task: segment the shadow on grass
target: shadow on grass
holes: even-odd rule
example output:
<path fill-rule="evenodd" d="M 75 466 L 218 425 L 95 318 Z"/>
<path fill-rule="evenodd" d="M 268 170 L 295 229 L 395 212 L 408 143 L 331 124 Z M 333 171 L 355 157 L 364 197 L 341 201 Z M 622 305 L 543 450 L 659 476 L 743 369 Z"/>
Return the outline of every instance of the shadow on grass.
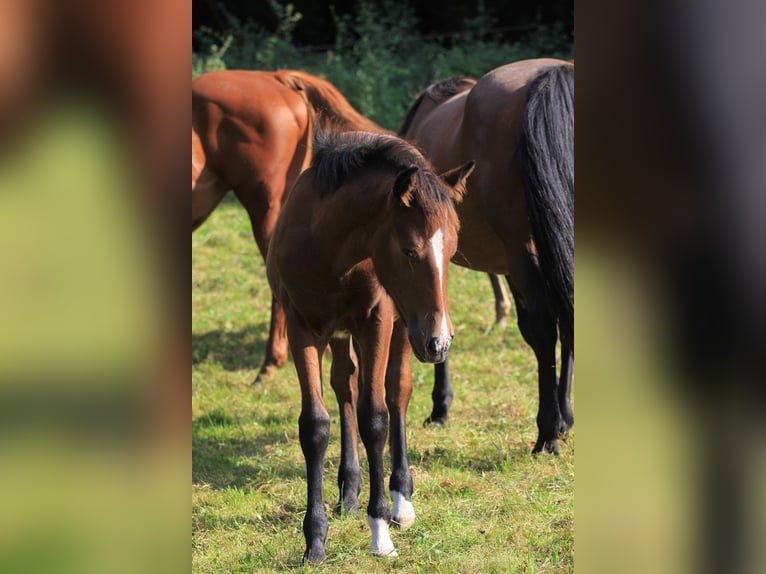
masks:
<path fill-rule="evenodd" d="M 192 365 L 196 366 L 207 361 L 214 361 L 220 364 L 226 371 L 251 370 L 260 368 L 264 358 L 269 329 L 269 325 L 265 322 L 260 324 L 248 326 L 238 331 L 213 330 L 200 334 L 192 332 Z"/>
<path fill-rule="evenodd" d="M 240 488 L 244 489 L 270 482 L 306 477 L 303 465 L 297 465 L 276 455 L 269 455 L 269 450 L 273 445 L 285 442 L 284 430 L 278 426 L 268 424 L 268 417 L 262 421 L 262 428 L 252 437 L 245 436 L 244 429 L 237 429 L 238 422 L 225 414 L 213 413 L 194 420 L 192 424 L 192 480 L 194 484 L 205 484 L 215 489 Z"/>
<path fill-rule="evenodd" d="M 481 452 L 468 449 L 455 450 L 447 448 L 437 447 L 418 451 L 408 448 L 408 457 L 410 462 L 431 473 L 440 469 L 446 468 L 472 472 L 481 475 L 488 472 L 506 472 L 520 465 L 524 465 L 536 458 L 531 455 L 531 446 L 522 445 Z M 541 457 L 541 462 L 545 462 L 545 457 Z"/>

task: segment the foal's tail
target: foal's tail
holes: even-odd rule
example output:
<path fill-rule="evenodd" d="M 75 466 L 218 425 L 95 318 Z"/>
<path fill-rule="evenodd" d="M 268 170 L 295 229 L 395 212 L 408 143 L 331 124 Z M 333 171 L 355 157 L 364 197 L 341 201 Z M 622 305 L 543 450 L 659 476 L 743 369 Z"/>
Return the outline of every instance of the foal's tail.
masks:
<path fill-rule="evenodd" d="M 548 297 L 557 316 L 562 343 L 574 348 L 574 127 L 573 101 L 574 95 L 574 66 L 561 65 L 543 69 L 532 82 L 529 89 L 519 152 L 530 220 Z"/>
<path fill-rule="evenodd" d="M 321 129 L 328 131 L 365 131 L 379 133 L 391 133 L 360 114 L 330 82 L 302 71 L 292 70 L 278 70 L 275 74 L 276 79 L 288 87 L 303 94 Z"/>

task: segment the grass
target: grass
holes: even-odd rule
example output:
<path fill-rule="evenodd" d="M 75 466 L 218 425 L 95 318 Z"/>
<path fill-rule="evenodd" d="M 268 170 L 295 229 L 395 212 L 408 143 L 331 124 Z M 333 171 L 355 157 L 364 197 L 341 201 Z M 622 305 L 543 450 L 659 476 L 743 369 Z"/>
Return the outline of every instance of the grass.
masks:
<path fill-rule="evenodd" d="M 399 556 L 389 560 L 369 556 L 370 535 L 364 516 L 334 516 L 331 511 L 339 496 L 336 481 L 339 452 L 337 405 L 328 384 L 326 400 L 333 421 L 325 468 L 325 499 L 329 517 L 326 564 L 320 568 L 328 572 L 573 572 L 574 432 L 558 457 L 529 455 L 536 437 L 536 363 L 530 348 L 523 343 L 512 316 L 507 329 L 495 328 L 492 294 L 486 275 L 450 266 L 450 308 L 457 333 L 450 355 L 455 398 L 448 425 L 428 429 L 421 426 L 431 409 L 432 366 L 413 362 L 414 392 L 408 415 L 408 451 L 414 482 L 415 525 L 405 531 L 391 530 Z M 254 243 L 245 211 L 229 195 L 192 240 L 193 399 L 192 404 L 192 541 L 193 571 L 198 573 L 291 571 L 310 568 L 301 564 L 304 542 L 301 525 L 305 509 L 305 467 L 298 439 L 299 389 L 292 361 L 267 382 L 251 386 L 262 359 L 269 321 L 270 297 L 262 261 Z M 360 446 L 363 484 L 359 507 L 366 507 L 369 486 L 364 451 Z"/>

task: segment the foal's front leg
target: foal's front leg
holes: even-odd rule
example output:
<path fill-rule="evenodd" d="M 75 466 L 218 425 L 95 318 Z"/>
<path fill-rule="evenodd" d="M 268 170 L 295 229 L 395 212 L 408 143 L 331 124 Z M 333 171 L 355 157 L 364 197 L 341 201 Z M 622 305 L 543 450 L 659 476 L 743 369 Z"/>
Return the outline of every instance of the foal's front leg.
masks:
<path fill-rule="evenodd" d="M 415 513 L 411 500 L 413 484 L 407 456 L 406 427 L 406 414 L 412 391 L 412 380 L 409 360 L 411 349 L 407 336 L 406 326 L 400 319 L 394 326 L 386 375 L 386 400 L 391 420 L 390 443 L 393 465 L 389 486 L 393 504 L 393 522 L 404 530 L 412 525 L 415 519 Z"/>
<path fill-rule="evenodd" d="M 321 375 L 321 355 L 328 342 L 324 341 L 317 342 L 298 318 L 288 316 L 288 337 L 301 387 L 302 407 L 299 419 L 299 432 L 300 442 L 306 463 L 307 475 L 307 510 L 303 524 L 303 528 L 306 544 L 304 559 L 313 564 L 321 562 L 325 556 L 325 542 L 327 534 L 328 524 L 323 501 L 323 471 L 324 459 L 329 440 L 330 419 L 322 398 Z"/>
<path fill-rule="evenodd" d="M 370 473 L 370 498 L 367 510 L 367 519 L 372 532 L 372 554 L 378 556 L 397 556 L 396 551 L 390 537 L 389 528 L 391 517 L 386 496 L 383 472 L 383 455 L 388 429 L 388 411 L 385 400 L 385 376 L 393 323 L 393 304 L 389 301 L 383 301 L 373 312 L 357 340 L 361 351 L 362 381 L 358 410 L 358 417 L 360 434 L 366 449 Z"/>
<path fill-rule="evenodd" d="M 331 384 L 335 393 L 339 408 L 341 425 L 341 462 L 338 474 L 338 484 L 340 492 L 339 511 L 351 512 L 356 513 L 358 509 L 358 497 L 361 487 L 361 478 L 358 459 L 358 426 L 357 422 L 358 368 L 356 357 L 350 338 L 332 338 L 330 344 L 332 352 Z"/>

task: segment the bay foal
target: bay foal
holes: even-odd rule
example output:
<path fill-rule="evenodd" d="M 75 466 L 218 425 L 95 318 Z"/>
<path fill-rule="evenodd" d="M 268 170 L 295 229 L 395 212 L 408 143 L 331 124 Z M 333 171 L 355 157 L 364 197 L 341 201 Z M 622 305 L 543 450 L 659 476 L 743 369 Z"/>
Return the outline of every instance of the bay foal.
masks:
<path fill-rule="evenodd" d="M 393 520 L 406 528 L 416 517 L 411 503 L 412 483 L 406 452 L 406 411 L 412 388 L 409 360 L 410 347 L 420 361 L 435 363 L 445 360 L 454 333 L 447 307 L 447 265 L 457 246 L 458 221 L 452 201 L 460 201 L 473 161 L 437 177 L 427 160 L 412 146 L 395 137 L 358 132 L 320 137 L 312 167 L 301 175 L 285 203 L 272 236 L 267 262 L 268 281 L 285 310 L 288 338 L 301 387 L 302 405 L 299 421 L 299 436 L 307 467 L 308 506 L 303 526 L 306 543 L 305 559 L 312 564 L 323 560 L 328 526 L 323 499 L 323 464 L 329 438 L 330 418 L 323 402 L 321 356 L 329 342 L 333 353 L 331 381 L 341 412 L 341 444 L 343 453 L 338 479 L 343 507 L 355 511 L 361 484 L 357 453 L 357 424 L 369 460 L 370 494 L 366 517 L 372 532 L 372 554 L 382 556 L 397 555 L 389 533 L 390 513 L 384 487 L 383 454 L 390 421 L 393 468 L 389 485 L 393 502 Z"/>

